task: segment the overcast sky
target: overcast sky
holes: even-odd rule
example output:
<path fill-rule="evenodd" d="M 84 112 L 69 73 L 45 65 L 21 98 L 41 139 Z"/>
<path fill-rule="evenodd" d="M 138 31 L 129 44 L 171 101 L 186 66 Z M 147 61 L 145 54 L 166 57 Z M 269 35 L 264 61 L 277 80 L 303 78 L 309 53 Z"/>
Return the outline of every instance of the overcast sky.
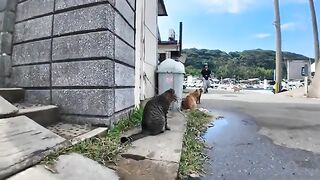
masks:
<path fill-rule="evenodd" d="M 274 17 L 273 0 L 165 0 L 166 7 L 168 12 L 168 17 L 159 17 L 159 26 L 162 39 L 167 39 L 169 28 L 174 28 L 178 34 L 178 26 L 180 21 L 184 23 L 183 40 L 183 48 L 196 48 L 219 49 L 226 51 L 239 51 L 258 48 L 265 49 L 275 50 Z M 280 11 L 281 16 L 283 51 L 288 51 L 302 54 L 310 57 L 314 57 L 313 46 L 313 38 L 311 21 L 308 0 L 280 0 Z M 320 0 L 314 0 L 318 17 L 318 25 L 320 29 Z"/>

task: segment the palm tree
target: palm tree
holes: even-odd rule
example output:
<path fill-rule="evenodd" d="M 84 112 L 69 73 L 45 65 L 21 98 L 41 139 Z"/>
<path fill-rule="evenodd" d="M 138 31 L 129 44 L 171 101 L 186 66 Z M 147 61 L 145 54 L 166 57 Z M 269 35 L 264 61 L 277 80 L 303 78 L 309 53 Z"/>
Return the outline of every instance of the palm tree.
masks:
<path fill-rule="evenodd" d="M 319 55 L 319 43 L 318 32 L 316 15 L 315 10 L 314 4 L 313 0 L 309 0 L 310 9 L 312 21 L 313 28 L 314 42 L 315 60 L 315 68 L 316 66 L 315 76 L 312 82 L 310 89 L 308 93 L 308 97 L 320 98 L 320 74 Z"/>
<path fill-rule="evenodd" d="M 281 33 L 280 18 L 279 1 L 280 0 L 274 0 L 275 19 L 275 23 L 276 35 L 276 86 L 275 93 L 278 93 L 281 89 L 282 74 L 281 71 L 282 52 L 281 47 Z"/>

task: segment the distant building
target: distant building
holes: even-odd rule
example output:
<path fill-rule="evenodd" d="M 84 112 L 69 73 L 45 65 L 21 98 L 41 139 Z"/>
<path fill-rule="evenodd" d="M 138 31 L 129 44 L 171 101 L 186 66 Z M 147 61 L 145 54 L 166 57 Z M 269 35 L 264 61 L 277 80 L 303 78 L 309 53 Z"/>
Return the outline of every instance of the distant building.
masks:
<path fill-rule="evenodd" d="M 311 66 L 311 74 L 312 76 L 315 72 L 315 63 L 312 63 Z"/>
<path fill-rule="evenodd" d="M 136 30 L 135 28 L 136 34 L 135 39 L 136 43 L 135 56 L 135 88 L 134 93 L 135 101 L 135 105 L 139 105 L 141 101 L 148 99 L 156 95 L 157 91 L 157 80 L 156 71 L 158 63 L 158 44 L 160 37 L 159 29 L 158 24 L 158 17 L 168 15 L 166 9 L 165 5 L 163 0 L 138 0 L 136 4 L 136 11 L 137 11 L 135 19 L 136 19 Z"/>
<path fill-rule="evenodd" d="M 287 79 L 290 80 L 302 80 L 303 78 L 302 74 L 301 73 L 302 68 L 306 66 L 308 67 L 308 75 L 311 75 L 311 62 L 308 60 L 287 60 Z"/>
<path fill-rule="evenodd" d="M 182 45 L 182 23 L 180 23 L 179 37 L 179 41 L 177 40 L 176 39 L 176 34 L 174 30 L 172 29 L 169 30 L 169 36 L 167 41 L 162 41 L 160 38 L 158 43 L 159 63 L 163 61 L 168 58 L 180 60 L 183 64 L 184 63 L 186 58 L 184 58 L 186 57 L 181 55 Z"/>

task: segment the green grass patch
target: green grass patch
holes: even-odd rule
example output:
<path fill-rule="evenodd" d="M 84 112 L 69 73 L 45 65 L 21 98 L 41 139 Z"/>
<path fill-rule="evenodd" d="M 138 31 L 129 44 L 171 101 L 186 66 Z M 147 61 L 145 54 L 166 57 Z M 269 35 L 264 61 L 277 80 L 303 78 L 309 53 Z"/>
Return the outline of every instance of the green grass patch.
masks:
<path fill-rule="evenodd" d="M 180 164 L 179 167 L 179 176 L 182 178 L 194 173 L 198 174 L 203 172 L 203 165 L 207 158 L 204 152 L 205 146 L 204 142 L 201 138 L 201 134 L 205 132 L 208 124 L 212 121 L 212 116 L 198 110 L 188 112 L 187 121 L 187 127 L 183 142 L 183 146 Z"/>
<path fill-rule="evenodd" d="M 107 165 L 114 162 L 117 155 L 125 150 L 129 146 L 126 144 L 120 144 L 121 133 L 126 131 L 130 129 L 135 127 L 140 126 L 142 120 L 143 110 L 142 108 L 136 108 L 130 113 L 129 117 L 121 120 L 110 130 L 108 132 L 105 137 L 95 138 L 88 139 L 73 146 L 67 147 L 68 148 L 63 148 L 45 158 L 44 163 L 48 164 L 52 164 L 56 159 L 59 155 L 71 153 L 73 152 L 82 154 L 87 157 L 100 163 L 106 166 Z"/>

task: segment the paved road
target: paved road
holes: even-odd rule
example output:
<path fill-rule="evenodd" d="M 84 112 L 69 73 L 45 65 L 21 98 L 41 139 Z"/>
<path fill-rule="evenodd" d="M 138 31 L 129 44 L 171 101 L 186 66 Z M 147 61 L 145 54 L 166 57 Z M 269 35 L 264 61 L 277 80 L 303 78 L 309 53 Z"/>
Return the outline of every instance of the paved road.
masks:
<path fill-rule="evenodd" d="M 218 114 L 224 116 L 224 118 L 216 121 L 215 125 L 206 135 L 207 142 L 213 146 L 213 150 L 207 152 L 211 159 L 206 165 L 207 176 L 202 179 L 310 179 L 320 179 L 320 101 L 316 100 L 309 100 L 298 98 L 292 98 L 274 95 L 270 95 L 251 93 L 233 93 L 227 92 L 215 91 L 205 95 L 204 94 L 201 106 L 212 111 L 214 114 Z"/>

